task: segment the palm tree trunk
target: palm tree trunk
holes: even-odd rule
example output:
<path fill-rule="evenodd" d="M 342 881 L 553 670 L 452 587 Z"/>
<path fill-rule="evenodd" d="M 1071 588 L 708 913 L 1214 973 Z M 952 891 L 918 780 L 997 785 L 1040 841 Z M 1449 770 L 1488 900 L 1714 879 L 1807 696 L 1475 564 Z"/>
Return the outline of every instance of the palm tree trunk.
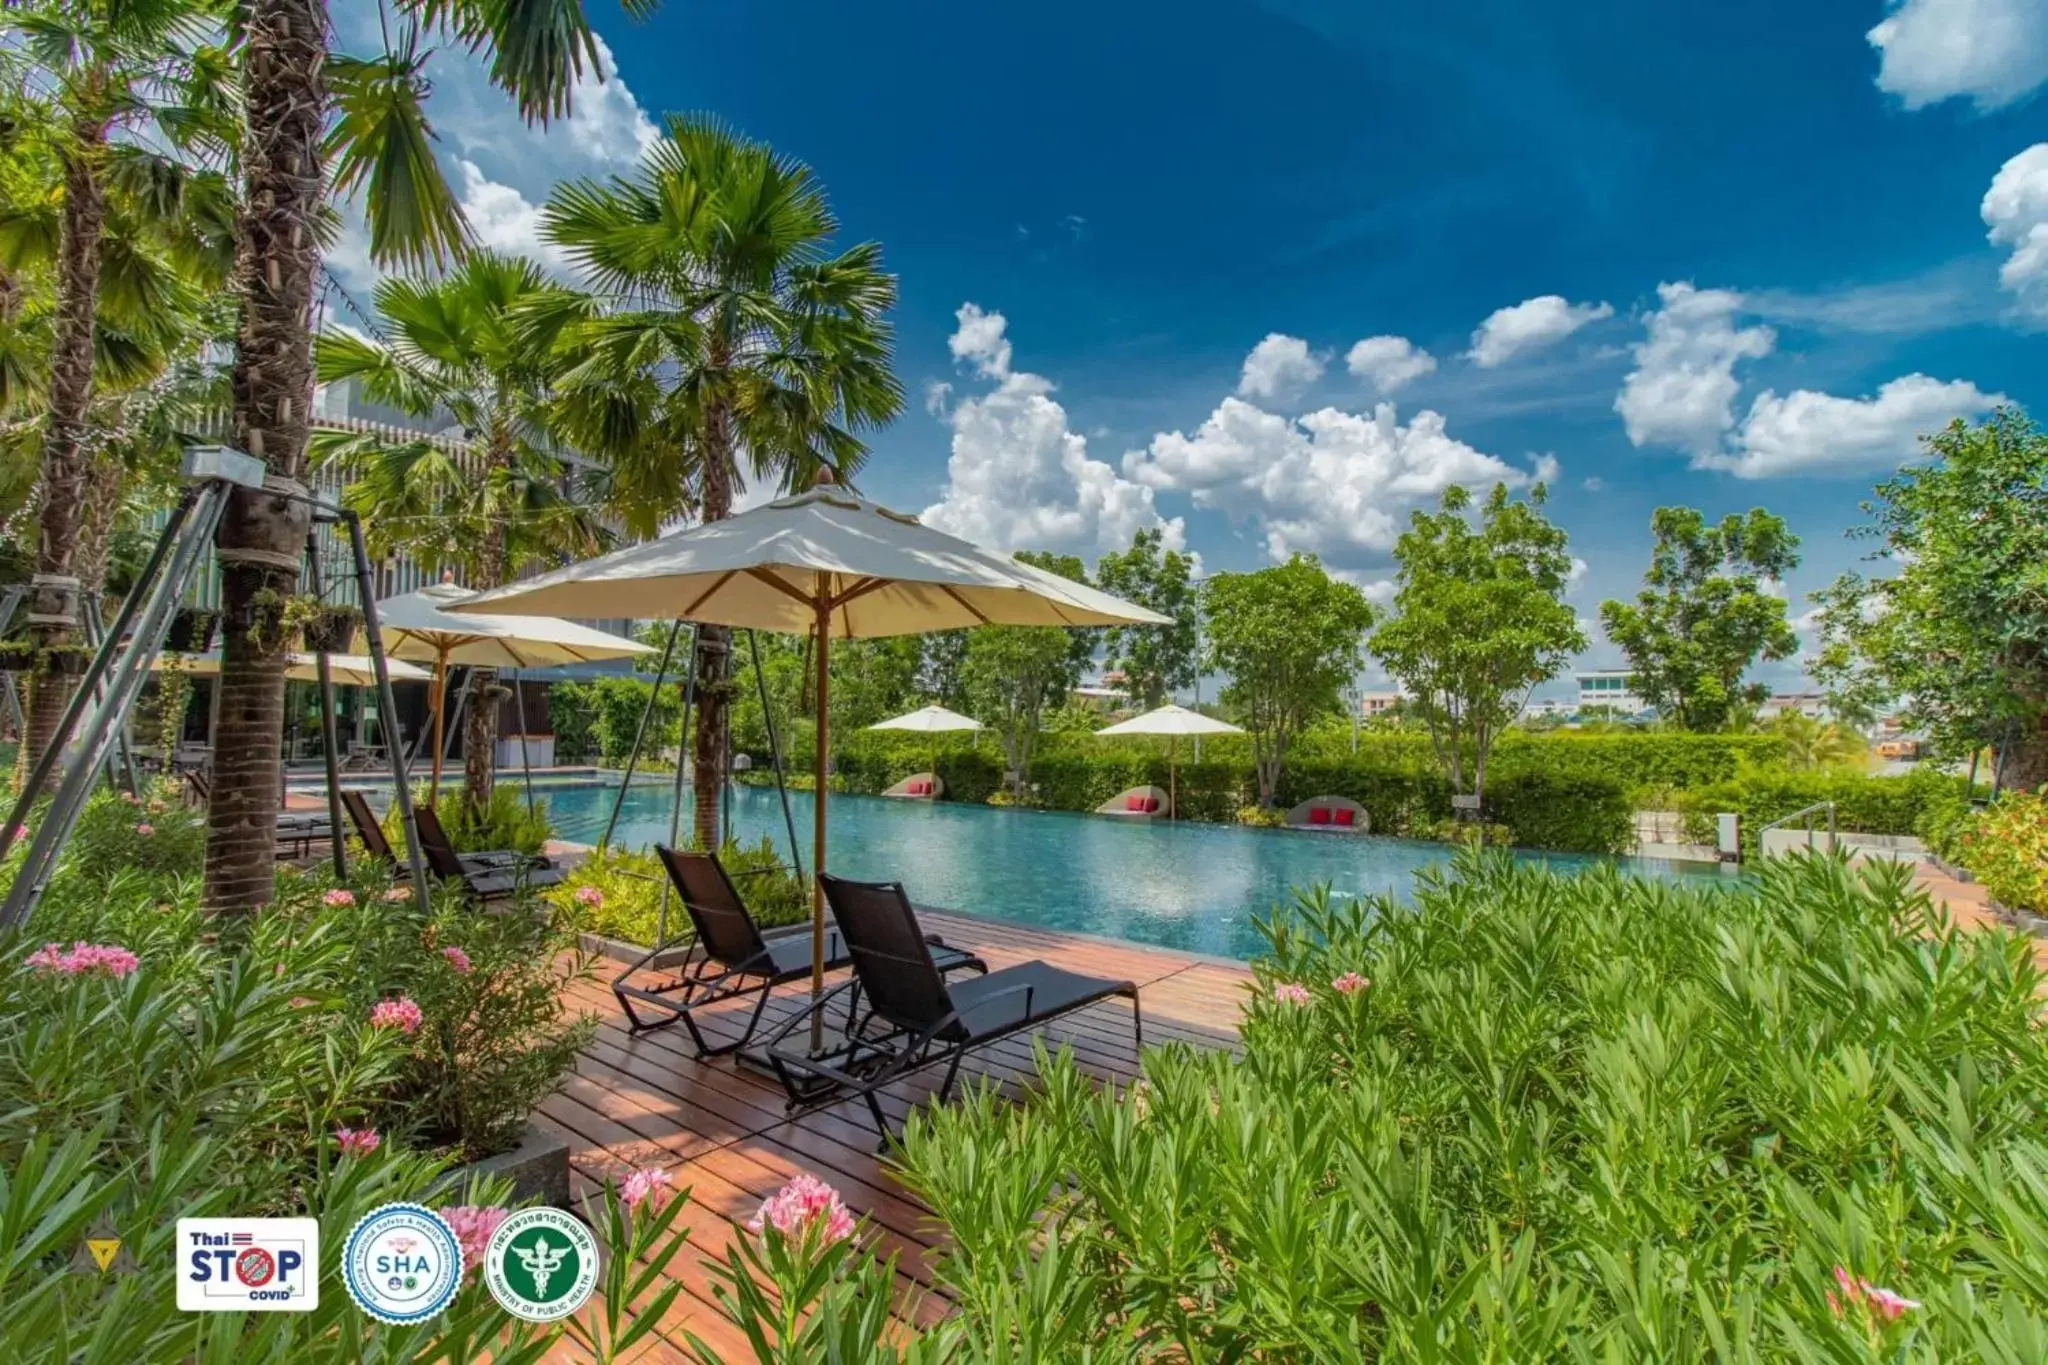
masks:
<path fill-rule="evenodd" d="M 700 626 L 697 645 L 696 718 L 693 759 L 693 834 L 698 847 L 712 851 L 720 847 L 721 801 L 725 779 L 726 738 L 730 722 L 730 673 L 731 632 L 728 627 Z M 721 405 L 713 404 L 706 409 L 706 452 L 702 480 L 701 517 L 707 523 L 724 519 L 731 513 L 733 472 L 728 416 Z"/>
<path fill-rule="evenodd" d="M 272 493 L 301 491 L 312 386 L 312 311 L 319 254 L 313 227 L 324 187 L 320 147 L 327 102 L 322 73 L 328 27 L 325 0 L 253 0 L 246 11 L 244 193 L 237 235 L 240 314 L 232 380 L 237 443 L 269 467 L 265 490 L 237 489 L 216 538 L 222 577 L 223 655 L 205 865 L 204 905 L 216 912 L 247 911 L 268 902 L 274 891 L 275 832 L 286 658 L 273 604 L 295 589 L 309 522 L 307 506 Z"/>
<path fill-rule="evenodd" d="M 86 422 L 92 392 L 95 322 L 106 208 L 98 172 L 107 133 L 102 123 L 80 119 L 74 126 L 65 158 L 65 199 L 61 226 L 57 312 L 41 463 L 41 501 L 37 562 L 27 605 L 33 638 L 41 648 L 70 645 L 80 622 L 79 584 L 72 572 L 83 515 L 87 479 Z M 70 695 L 71 676 L 41 667 L 32 674 L 22 767 L 25 772 L 51 743 Z"/>
<path fill-rule="evenodd" d="M 493 784 L 499 706 L 496 668 L 480 667 L 472 670 L 470 702 L 465 714 L 465 799 L 471 811 L 480 816 L 488 808 Z M 472 586 L 483 589 L 499 586 L 510 577 L 508 531 L 494 509 L 483 530 L 484 541 L 478 557 L 481 570 Z M 494 419 L 487 454 L 486 479 L 502 481 L 510 475 L 514 454 L 512 429 L 501 414 Z"/>

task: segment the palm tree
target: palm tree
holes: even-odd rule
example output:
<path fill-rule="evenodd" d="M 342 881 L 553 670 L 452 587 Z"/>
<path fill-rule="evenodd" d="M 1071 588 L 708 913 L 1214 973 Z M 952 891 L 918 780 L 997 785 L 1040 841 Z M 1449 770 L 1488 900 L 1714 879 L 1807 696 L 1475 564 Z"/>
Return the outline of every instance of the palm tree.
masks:
<path fill-rule="evenodd" d="M 315 371 L 321 382 L 356 381 L 366 398 L 420 418 L 453 421 L 481 454 L 481 467 L 472 466 L 444 442 L 422 438 L 395 442 L 374 434 L 317 433 L 312 444 L 319 463 L 337 462 L 353 476 L 343 500 L 363 515 L 373 550 L 405 552 L 430 570 L 455 569 L 475 588 L 496 587 L 530 564 L 587 555 L 602 549 L 609 534 L 579 501 L 563 496 L 570 476 L 547 431 L 550 379 L 559 365 L 557 353 L 514 324 L 518 312 L 568 292 L 547 283 L 538 267 L 524 259 L 475 251 L 450 274 L 428 282 L 386 280 L 375 290 L 376 309 L 393 334 L 388 343 L 330 331 L 318 340 Z M 498 707 L 485 703 L 495 684 L 495 670 L 478 669 L 466 735 L 466 792 L 473 809 L 481 811 L 489 801 Z"/>
<path fill-rule="evenodd" d="M 151 149 L 155 142 L 185 155 L 224 157 L 225 59 L 207 40 L 229 11 L 214 0 L 42 0 L 8 10 L 6 27 L 14 40 L 5 62 L 24 93 L 18 112 L 36 114 L 62 184 L 56 200 L 55 288 L 40 426 L 38 546 L 28 605 L 40 646 L 66 646 L 80 623 L 80 587 L 74 563 L 91 491 L 108 483 L 89 433 L 103 268 L 107 262 L 111 186 L 122 164 L 158 163 L 175 176 L 176 161 Z M 32 685 L 23 756 L 32 762 L 50 740 L 68 698 L 69 678 L 38 669 Z"/>
<path fill-rule="evenodd" d="M 373 257 L 381 262 L 444 264 L 463 247 L 466 230 L 457 201 L 435 162 L 426 119 L 423 32 L 449 38 L 488 58 L 491 78 L 533 122 L 567 113 L 572 86 L 599 51 L 580 0 L 396 0 L 399 40 L 375 59 L 359 60 L 330 53 L 325 0 L 247 0 L 241 7 L 245 132 L 241 152 L 244 209 L 238 228 L 241 312 L 232 375 L 236 444 L 265 463 L 272 478 L 291 489 L 305 477 L 312 382 L 312 323 L 323 195 L 330 180 L 341 193 L 361 192 Z M 282 734 L 285 652 L 258 615 L 293 590 L 309 521 L 305 505 L 253 490 L 239 490 L 217 535 L 224 622 L 214 796 L 209 808 L 204 903 L 215 910 L 247 910 L 268 901 L 274 890 L 274 785 Z M 654 0 L 622 0 L 629 16 L 650 13 Z"/>
<path fill-rule="evenodd" d="M 725 519 L 748 478 L 784 489 L 808 487 L 828 467 L 844 481 L 866 458 L 861 433 L 891 420 L 902 408 L 902 389 L 891 370 L 893 330 L 884 317 L 897 292 L 873 242 L 832 250 L 838 225 L 810 168 L 705 116 L 672 117 L 634 176 L 558 185 L 543 214 L 543 234 L 574 260 L 597 297 L 534 312 L 534 324 L 574 357 L 559 386 L 566 426 L 584 448 L 608 457 L 615 505 L 628 530 L 645 535 L 678 518 Z M 709 626 L 701 632 L 694 751 L 694 834 L 700 846 L 716 848 L 730 703 L 730 630 Z"/>

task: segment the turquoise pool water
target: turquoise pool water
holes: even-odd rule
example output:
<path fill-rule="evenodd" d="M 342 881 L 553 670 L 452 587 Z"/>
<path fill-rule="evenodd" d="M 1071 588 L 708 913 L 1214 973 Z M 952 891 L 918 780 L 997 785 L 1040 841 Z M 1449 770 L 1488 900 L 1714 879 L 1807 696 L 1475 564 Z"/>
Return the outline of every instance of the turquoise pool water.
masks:
<path fill-rule="evenodd" d="M 1339 893 L 1406 893 L 1416 871 L 1448 860 L 1445 846 L 1398 839 L 1253 829 L 1194 823 L 1129 823 L 1104 817 L 840 795 L 830 800 L 829 868 L 858 879 L 902 881 L 915 901 L 928 905 L 1234 959 L 1249 959 L 1263 948 L 1252 918 L 1291 898 L 1291 887 L 1327 882 Z M 543 795 L 560 838 L 593 844 L 601 833 L 618 787 L 563 789 Z M 629 788 L 613 843 L 638 848 L 669 837 L 670 789 L 663 783 Z M 772 789 L 739 787 L 733 800 L 735 834 L 748 843 L 767 836 L 787 852 L 780 802 Z M 1717 866 L 1625 859 L 1623 865 L 1647 876 L 1719 876 Z M 812 797 L 795 791 L 789 797 L 807 867 L 810 860 Z M 1540 860 L 1562 868 L 1587 867 L 1604 860 L 1576 855 L 1541 855 Z"/>

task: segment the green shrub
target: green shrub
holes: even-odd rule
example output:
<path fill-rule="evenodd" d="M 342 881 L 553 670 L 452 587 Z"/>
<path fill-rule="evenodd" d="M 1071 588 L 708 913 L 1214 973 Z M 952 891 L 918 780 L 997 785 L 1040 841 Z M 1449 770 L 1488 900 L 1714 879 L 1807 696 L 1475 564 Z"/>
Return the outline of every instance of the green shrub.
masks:
<path fill-rule="evenodd" d="M 2006 793 L 1973 821 L 1968 831 L 1959 837 L 1962 862 L 1995 899 L 2007 907 L 2048 914 L 2048 799 L 2037 792 Z"/>
<path fill-rule="evenodd" d="M 462 793 L 459 782 L 452 786 L 445 785 L 436 810 L 449 841 L 461 853 L 511 850 L 531 854 L 541 854 L 552 833 L 544 803 L 537 801 L 529 814 L 522 785 L 509 779 L 495 784 L 488 806 L 477 811 Z M 405 844 L 395 801 L 381 816 L 381 826 L 390 845 L 402 854 Z M 415 806 L 428 804 L 428 787 L 421 786 L 413 795 Z"/>
<path fill-rule="evenodd" d="M 81 889 L 106 885 L 117 874 L 135 872 L 157 880 L 198 876 L 203 866 L 205 834 L 204 812 L 184 804 L 168 784 L 161 784 L 139 799 L 102 788 L 90 797 L 62 853 L 64 872 L 80 881 Z"/>
<path fill-rule="evenodd" d="M 1066 1056 L 1044 1060 L 1021 1105 L 989 1090 L 913 1114 L 904 1145 L 904 1178 L 948 1228 L 932 1274 L 954 1306 L 957 1358 L 1266 1360 L 2037 1361 L 2048 1341 L 2048 1143 L 2038 1117 L 2048 1069 L 2035 1021 L 2042 975 L 2022 943 L 2001 934 L 1943 934 L 1899 867 L 1855 871 L 1826 859 L 1771 864 L 1749 890 L 1692 889 L 1600 871 L 1572 877 L 1468 854 L 1449 875 L 1423 875 L 1412 906 L 1309 895 L 1271 925 L 1238 1055 L 1171 1045 L 1147 1052 L 1139 1085 L 1101 1089 Z M 1919 1302 L 1893 1321 L 1839 1295 L 1836 1269 Z"/>
<path fill-rule="evenodd" d="M 563 883 L 545 893 L 548 899 L 580 929 L 631 944 L 652 946 L 657 940 L 664 889 L 670 886 L 665 871 L 653 855 L 614 848 L 587 856 Z M 810 882 L 791 873 L 774 841 L 765 837 L 756 845 L 727 842 L 718 855 L 750 912 L 763 929 L 807 922 L 810 914 Z M 667 931 L 670 937 L 687 939 L 690 921 L 671 891 L 667 906 Z"/>
<path fill-rule="evenodd" d="M 1674 804 L 1683 817 L 1688 839 L 1713 844 L 1715 814 L 1730 811 L 1741 815 L 1744 855 L 1754 856 L 1762 827 L 1822 801 L 1835 801 L 1838 830 L 1878 834 L 1909 835 L 1919 831 L 1929 802 L 1951 801 L 1964 790 L 1964 780 L 1925 767 L 1903 776 L 1871 776 L 1845 772 L 1752 769 L 1735 779 L 1682 794 Z"/>

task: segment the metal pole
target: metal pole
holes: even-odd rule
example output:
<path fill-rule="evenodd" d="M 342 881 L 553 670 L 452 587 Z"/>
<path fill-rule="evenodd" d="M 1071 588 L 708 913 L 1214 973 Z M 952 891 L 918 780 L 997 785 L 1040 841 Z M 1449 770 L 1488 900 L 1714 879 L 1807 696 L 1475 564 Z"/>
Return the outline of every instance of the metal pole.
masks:
<path fill-rule="evenodd" d="M 0 827 L 0 859 L 4 857 L 58 764 L 86 708 L 92 691 L 106 675 L 110 651 L 104 646 L 96 652 L 86 674 L 68 702 L 57 730 L 25 781 L 4 827 Z M 109 636 L 116 641 L 127 634 L 146 597 L 152 596 L 152 587 L 188 519 L 202 496 L 217 485 L 211 483 L 189 487 L 174 507 L 152 554 L 124 602 Z"/>
<path fill-rule="evenodd" d="M 660 686 L 665 677 L 682 624 L 679 620 L 673 623 L 666 642 L 648 701 L 637 725 L 633 744 L 617 795 L 597 847 L 600 853 L 607 848 L 621 812 L 627 789 L 635 771 L 648 724 L 658 699 Z"/>
<path fill-rule="evenodd" d="M 530 753 L 527 721 L 523 704 L 523 680 L 517 670 L 511 670 L 514 676 L 513 688 L 515 701 L 515 712 L 520 731 L 521 762 L 527 812 L 531 816 L 534 811 L 534 800 L 531 779 Z"/>
<path fill-rule="evenodd" d="M 689 729 L 694 700 L 694 691 L 699 661 L 699 630 L 693 623 L 691 648 L 686 669 L 678 755 L 672 790 L 668 843 L 672 848 L 678 843 L 686 773 L 686 757 L 689 747 Z M 664 877 L 661 881 L 661 898 L 658 906 L 656 944 L 665 943 L 671 879 Z"/>
<path fill-rule="evenodd" d="M 800 882 L 804 874 L 792 811 L 789 801 L 777 731 L 767 692 L 759 658 L 757 633 L 750 628 L 748 634 L 751 657 L 756 675 L 757 693 L 763 709 L 764 718 L 771 749 L 771 760 L 774 767 L 781 807 L 785 822 L 795 874 Z"/>
<path fill-rule="evenodd" d="M 109 769 L 110 780 L 117 788 L 123 780 L 130 795 L 140 796 L 140 788 L 130 735 L 129 715 L 124 714 L 115 737 L 116 749 L 120 772 L 116 775 L 110 762 Z M 107 636 L 96 597 L 86 596 L 81 603 L 81 616 L 88 641 L 96 650 Z"/>
<path fill-rule="evenodd" d="M 345 880 L 347 873 L 342 809 L 339 794 L 338 731 L 336 721 L 330 659 L 324 649 L 315 652 L 320 697 L 324 768 L 327 786 L 331 857 L 337 879 Z M 324 580 L 322 574 L 318 525 L 308 533 L 308 565 L 316 594 L 324 600 Z"/>
<path fill-rule="evenodd" d="M 812 913 L 811 1044 L 814 1054 L 823 1047 L 823 1019 L 825 908 L 822 878 L 826 864 L 827 800 L 829 773 L 829 632 L 831 607 L 828 576 L 821 575 L 815 605 L 815 695 L 816 701 L 814 775 L 813 866 L 815 870 Z"/>
<path fill-rule="evenodd" d="M 430 892 L 424 868 L 402 746 L 398 742 L 397 716 L 372 587 L 371 568 L 358 515 L 345 509 L 340 514 L 347 525 L 364 622 L 365 645 L 375 674 L 380 726 L 385 733 L 393 771 L 395 803 L 399 811 L 401 827 L 406 842 L 408 866 L 417 902 L 423 909 L 429 902 Z"/>

